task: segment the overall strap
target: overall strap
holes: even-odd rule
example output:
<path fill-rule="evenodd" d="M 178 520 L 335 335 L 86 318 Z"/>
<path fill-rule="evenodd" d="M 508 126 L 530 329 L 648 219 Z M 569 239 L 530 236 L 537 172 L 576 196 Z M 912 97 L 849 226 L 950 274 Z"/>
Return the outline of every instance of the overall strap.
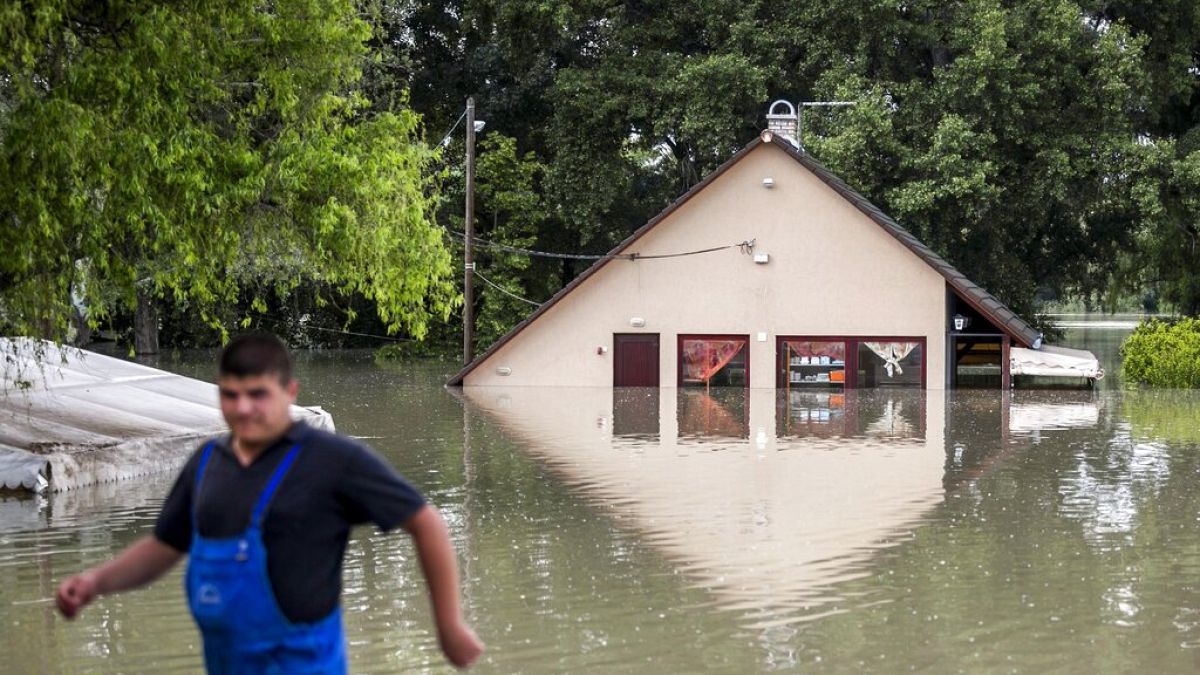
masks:
<path fill-rule="evenodd" d="M 261 529 L 262 522 L 267 508 L 284 476 L 297 456 L 300 449 L 300 444 L 296 444 L 289 451 L 274 472 L 255 505 L 250 524 L 252 528 Z"/>
<path fill-rule="evenodd" d="M 206 466 L 210 458 L 215 445 L 215 439 L 209 441 L 204 447 L 197 468 L 194 483 L 190 508 L 193 534 L 198 532 L 197 504 L 198 504 L 199 489 L 205 472 Z"/>

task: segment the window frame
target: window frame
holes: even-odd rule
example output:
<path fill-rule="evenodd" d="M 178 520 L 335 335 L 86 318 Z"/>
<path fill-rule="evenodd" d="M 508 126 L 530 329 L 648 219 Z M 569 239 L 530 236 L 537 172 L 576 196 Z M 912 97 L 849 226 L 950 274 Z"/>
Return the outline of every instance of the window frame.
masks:
<path fill-rule="evenodd" d="M 825 342 L 843 342 L 846 352 L 846 380 L 842 390 L 857 389 L 865 389 L 857 386 L 857 377 L 859 362 L 859 347 L 862 342 L 914 342 L 919 343 L 922 355 L 920 389 L 927 390 L 928 361 L 929 355 L 927 338 L 922 336 L 828 335 L 776 334 L 775 376 L 777 389 L 786 388 L 785 342 L 790 341 Z"/>
<path fill-rule="evenodd" d="M 676 360 L 677 388 L 685 387 L 683 380 L 683 366 L 682 359 L 684 340 L 745 340 L 745 378 L 744 389 L 749 389 L 751 385 L 751 342 L 749 334 L 716 333 L 679 333 L 676 339 Z"/>

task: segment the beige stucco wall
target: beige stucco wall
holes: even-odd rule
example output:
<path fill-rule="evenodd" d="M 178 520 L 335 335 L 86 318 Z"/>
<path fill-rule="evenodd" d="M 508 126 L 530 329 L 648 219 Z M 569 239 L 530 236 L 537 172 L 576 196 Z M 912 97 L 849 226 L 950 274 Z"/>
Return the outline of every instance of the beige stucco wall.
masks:
<path fill-rule="evenodd" d="M 750 336 L 750 383 L 752 388 L 774 388 L 776 335 L 921 336 L 926 339 L 927 387 L 944 388 L 945 282 L 939 274 L 778 147 L 763 143 L 640 239 L 627 251 L 648 255 L 689 251 L 756 239 L 756 252 L 770 254 L 770 264 L 759 265 L 736 248 L 708 254 L 657 260 L 615 260 L 588 279 L 465 377 L 464 386 L 611 386 L 613 375 L 613 333 L 659 333 L 661 386 L 677 386 L 677 334 L 732 333 Z M 645 318 L 645 327 L 631 328 L 631 317 Z M 770 176 L 776 185 L 769 190 L 761 183 Z M 509 376 L 498 375 L 501 366 L 512 370 Z"/>

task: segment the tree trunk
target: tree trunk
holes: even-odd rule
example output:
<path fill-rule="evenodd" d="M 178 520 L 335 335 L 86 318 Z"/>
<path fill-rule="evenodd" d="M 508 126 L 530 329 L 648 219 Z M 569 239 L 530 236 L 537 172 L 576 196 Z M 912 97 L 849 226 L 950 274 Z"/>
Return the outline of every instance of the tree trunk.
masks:
<path fill-rule="evenodd" d="M 75 347 L 85 347 L 91 343 L 91 329 L 86 318 L 77 306 L 72 306 L 72 321 L 75 331 L 73 343 Z"/>
<path fill-rule="evenodd" d="M 140 355 L 155 354 L 159 353 L 159 320 L 157 303 L 153 293 L 147 289 L 138 291 L 138 300 L 134 323 L 134 343 L 135 353 Z"/>

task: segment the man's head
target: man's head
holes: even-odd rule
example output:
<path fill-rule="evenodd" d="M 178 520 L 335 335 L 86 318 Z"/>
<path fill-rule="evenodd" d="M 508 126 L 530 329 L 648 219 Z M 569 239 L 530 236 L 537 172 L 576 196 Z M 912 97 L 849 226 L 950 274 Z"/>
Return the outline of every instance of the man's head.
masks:
<path fill-rule="evenodd" d="M 262 333 L 251 333 L 237 336 L 226 345 L 219 357 L 218 382 L 221 411 L 234 437 L 244 444 L 256 446 L 271 442 L 286 432 L 291 423 L 289 406 L 295 402 L 299 385 L 292 375 L 291 361 L 285 346 L 276 336 Z"/>

